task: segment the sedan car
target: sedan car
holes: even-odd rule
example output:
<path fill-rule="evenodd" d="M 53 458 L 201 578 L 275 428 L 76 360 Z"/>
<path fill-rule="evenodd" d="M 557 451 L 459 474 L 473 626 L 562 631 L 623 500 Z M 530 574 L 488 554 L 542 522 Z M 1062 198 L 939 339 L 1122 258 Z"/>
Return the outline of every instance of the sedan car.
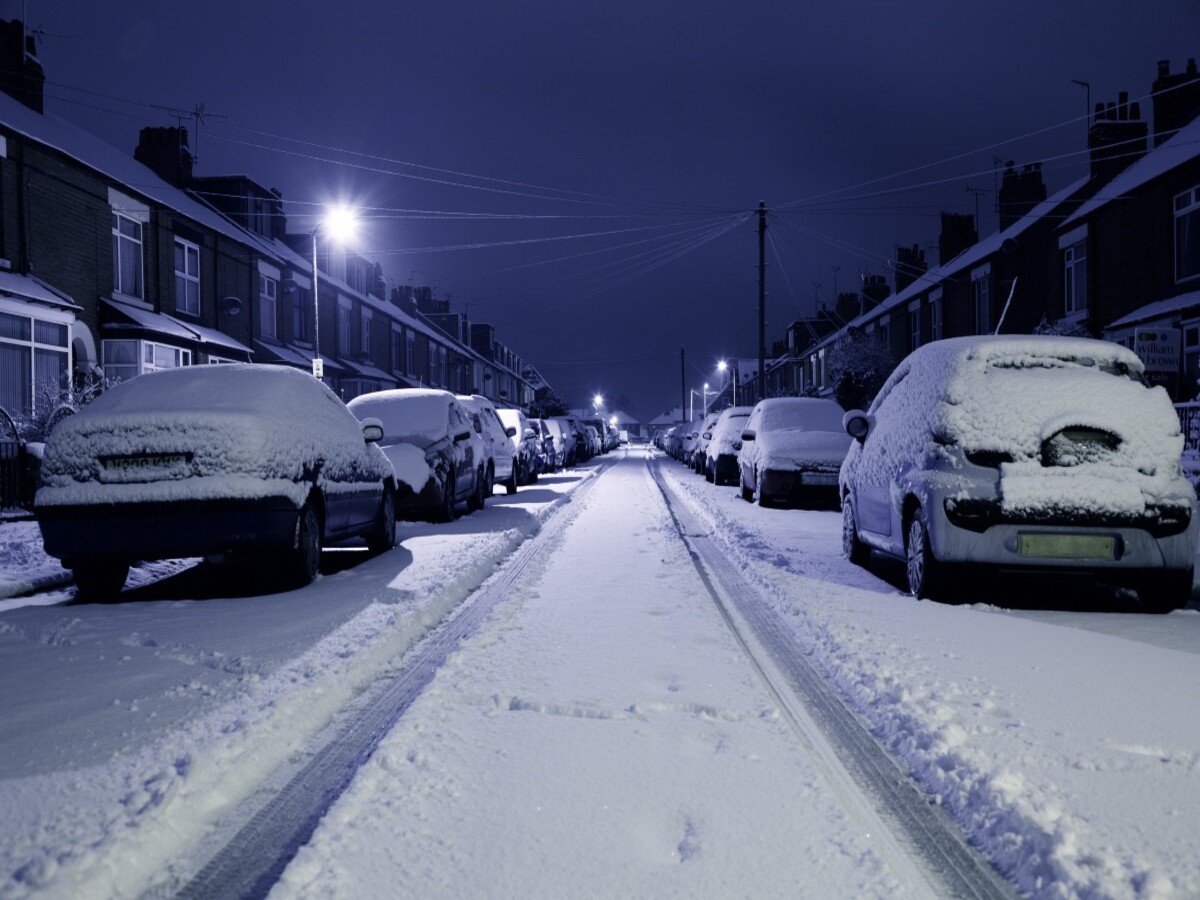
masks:
<path fill-rule="evenodd" d="M 489 399 L 481 395 L 459 396 L 458 399 L 470 410 L 478 416 L 482 427 L 481 435 L 489 447 L 489 453 L 492 461 L 490 475 L 493 482 L 503 484 L 508 494 L 516 493 L 518 485 L 518 475 L 515 462 L 516 453 L 511 441 L 516 432 L 503 424 L 498 416 L 495 408 Z"/>
<path fill-rule="evenodd" d="M 384 432 L 377 418 L 359 422 L 325 385 L 299 370 L 272 366 L 233 364 L 182 368 L 141 375 L 112 388 L 56 427 L 46 444 L 35 508 L 46 552 L 73 570 L 80 597 L 103 598 L 120 592 L 132 561 L 170 558 L 263 556 L 283 584 L 301 585 L 315 578 L 322 544 L 362 535 L 373 550 L 382 551 L 395 544 L 395 497 L 393 469 L 377 445 Z"/>
<path fill-rule="evenodd" d="M 756 499 L 763 507 L 776 500 L 791 499 L 805 501 L 823 499 L 836 503 L 839 470 L 851 444 L 841 425 L 844 411 L 834 400 L 816 398 L 785 397 L 760 400 L 754 407 L 741 434 L 742 446 L 738 453 L 740 487 L 744 500 Z"/>
<path fill-rule="evenodd" d="M 383 434 L 380 445 L 395 470 L 397 507 L 405 517 L 423 516 L 438 522 L 449 522 L 455 518 L 458 503 L 465 501 L 470 510 L 482 509 L 490 488 L 482 439 L 475 431 L 472 415 L 452 393 L 437 389 L 415 388 L 371 392 L 352 399 L 348 405 L 351 412 L 362 419 L 372 418 L 382 423 Z"/>
<path fill-rule="evenodd" d="M 847 412 L 844 426 L 855 441 L 840 472 L 844 553 L 855 562 L 866 562 L 872 548 L 906 561 L 909 591 L 917 597 L 939 597 L 963 564 L 1046 578 L 1080 577 L 1136 587 L 1145 609 L 1159 613 L 1184 605 L 1191 594 L 1197 537 L 1196 496 L 1179 465 L 1183 442 L 1179 419 L 1164 388 L 1146 386 L 1139 356 L 1119 345 L 1091 339 L 1047 336 L 982 336 L 935 341 L 914 351 L 894 371 L 866 412 Z"/>

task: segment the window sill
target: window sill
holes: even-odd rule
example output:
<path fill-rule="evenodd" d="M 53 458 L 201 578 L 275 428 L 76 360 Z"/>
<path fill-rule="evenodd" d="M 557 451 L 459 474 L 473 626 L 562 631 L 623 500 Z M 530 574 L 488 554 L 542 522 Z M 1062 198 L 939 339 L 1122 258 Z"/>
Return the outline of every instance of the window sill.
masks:
<path fill-rule="evenodd" d="M 115 290 L 111 294 L 111 299 L 129 305 L 151 312 L 156 312 L 152 304 L 142 298 L 131 295 L 127 295 Z"/>

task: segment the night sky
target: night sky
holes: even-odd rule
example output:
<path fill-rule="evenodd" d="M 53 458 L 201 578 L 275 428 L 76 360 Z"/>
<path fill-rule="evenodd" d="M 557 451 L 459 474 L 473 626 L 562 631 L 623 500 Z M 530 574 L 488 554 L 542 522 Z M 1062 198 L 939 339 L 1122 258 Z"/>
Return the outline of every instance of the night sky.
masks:
<path fill-rule="evenodd" d="M 1176 73 L 1200 53 L 1200 0 L 1069 0 L 858 2 L 629 1 L 313 3 L 0 0 L 0 11 L 44 32 L 38 51 L 46 71 L 46 107 L 132 153 L 140 127 L 179 123 L 165 107 L 210 114 L 191 140 L 199 175 L 244 174 L 283 193 L 291 231 L 309 230 L 320 205 L 342 199 L 365 210 L 357 251 L 382 263 L 391 284 L 430 285 L 531 363 L 576 407 L 596 393 L 645 421 L 680 401 L 680 346 L 687 348 L 687 384 L 699 390 L 721 356 L 757 357 L 757 203 L 769 206 L 768 345 L 794 319 L 857 284 L 862 273 L 887 275 L 897 245 L 922 244 L 935 266 L 939 211 L 980 212 L 983 236 L 995 230 L 996 165 L 1042 161 L 1050 192 L 1085 173 L 1086 93 L 1073 79 L 1089 81 L 1093 104 L 1127 90 L 1150 118 L 1148 95 L 1160 58 Z"/>

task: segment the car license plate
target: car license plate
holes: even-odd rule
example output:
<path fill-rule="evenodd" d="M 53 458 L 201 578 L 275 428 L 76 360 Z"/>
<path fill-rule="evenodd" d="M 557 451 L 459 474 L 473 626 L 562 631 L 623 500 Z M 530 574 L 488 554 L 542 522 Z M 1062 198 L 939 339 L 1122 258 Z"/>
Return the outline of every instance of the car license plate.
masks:
<path fill-rule="evenodd" d="M 187 462 L 187 454 L 155 454 L 121 457 L 109 457 L 102 460 L 104 466 L 106 470 L 117 472 L 134 472 L 149 469 L 171 468 L 183 465 Z"/>
<path fill-rule="evenodd" d="M 806 485 L 832 486 L 838 484 L 838 474 L 830 472 L 803 472 L 801 476 L 802 483 Z"/>
<path fill-rule="evenodd" d="M 1018 554 L 1023 557 L 1034 557 L 1060 559 L 1079 559 L 1112 560 L 1116 558 L 1116 537 L 1109 535 L 1101 535 L 1058 533 L 1020 533 L 1018 537 Z"/>

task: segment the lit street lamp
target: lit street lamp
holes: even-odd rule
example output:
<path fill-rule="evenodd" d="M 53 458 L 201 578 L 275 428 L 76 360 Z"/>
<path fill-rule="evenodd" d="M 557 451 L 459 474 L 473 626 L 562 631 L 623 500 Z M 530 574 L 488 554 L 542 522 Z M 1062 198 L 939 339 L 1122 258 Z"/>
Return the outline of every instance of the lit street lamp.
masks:
<path fill-rule="evenodd" d="M 314 356 L 312 362 L 312 375 L 318 379 L 323 379 L 323 365 L 319 345 L 319 287 L 318 244 L 317 240 L 318 232 L 324 227 L 328 237 L 342 243 L 352 238 L 357 226 L 357 220 L 353 210 L 344 206 L 338 206 L 331 209 L 323 220 L 318 221 L 312 232 L 312 253 L 314 312 Z"/>
<path fill-rule="evenodd" d="M 728 370 L 732 372 L 733 386 L 733 406 L 738 406 L 737 367 L 736 362 L 732 367 L 723 359 L 718 362 L 718 371 L 724 372 Z"/>
<path fill-rule="evenodd" d="M 595 411 L 598 415 L 600 409 L 604 406 L 604 397 L 598 393 L 593 396 L 593 403 Z"/>

